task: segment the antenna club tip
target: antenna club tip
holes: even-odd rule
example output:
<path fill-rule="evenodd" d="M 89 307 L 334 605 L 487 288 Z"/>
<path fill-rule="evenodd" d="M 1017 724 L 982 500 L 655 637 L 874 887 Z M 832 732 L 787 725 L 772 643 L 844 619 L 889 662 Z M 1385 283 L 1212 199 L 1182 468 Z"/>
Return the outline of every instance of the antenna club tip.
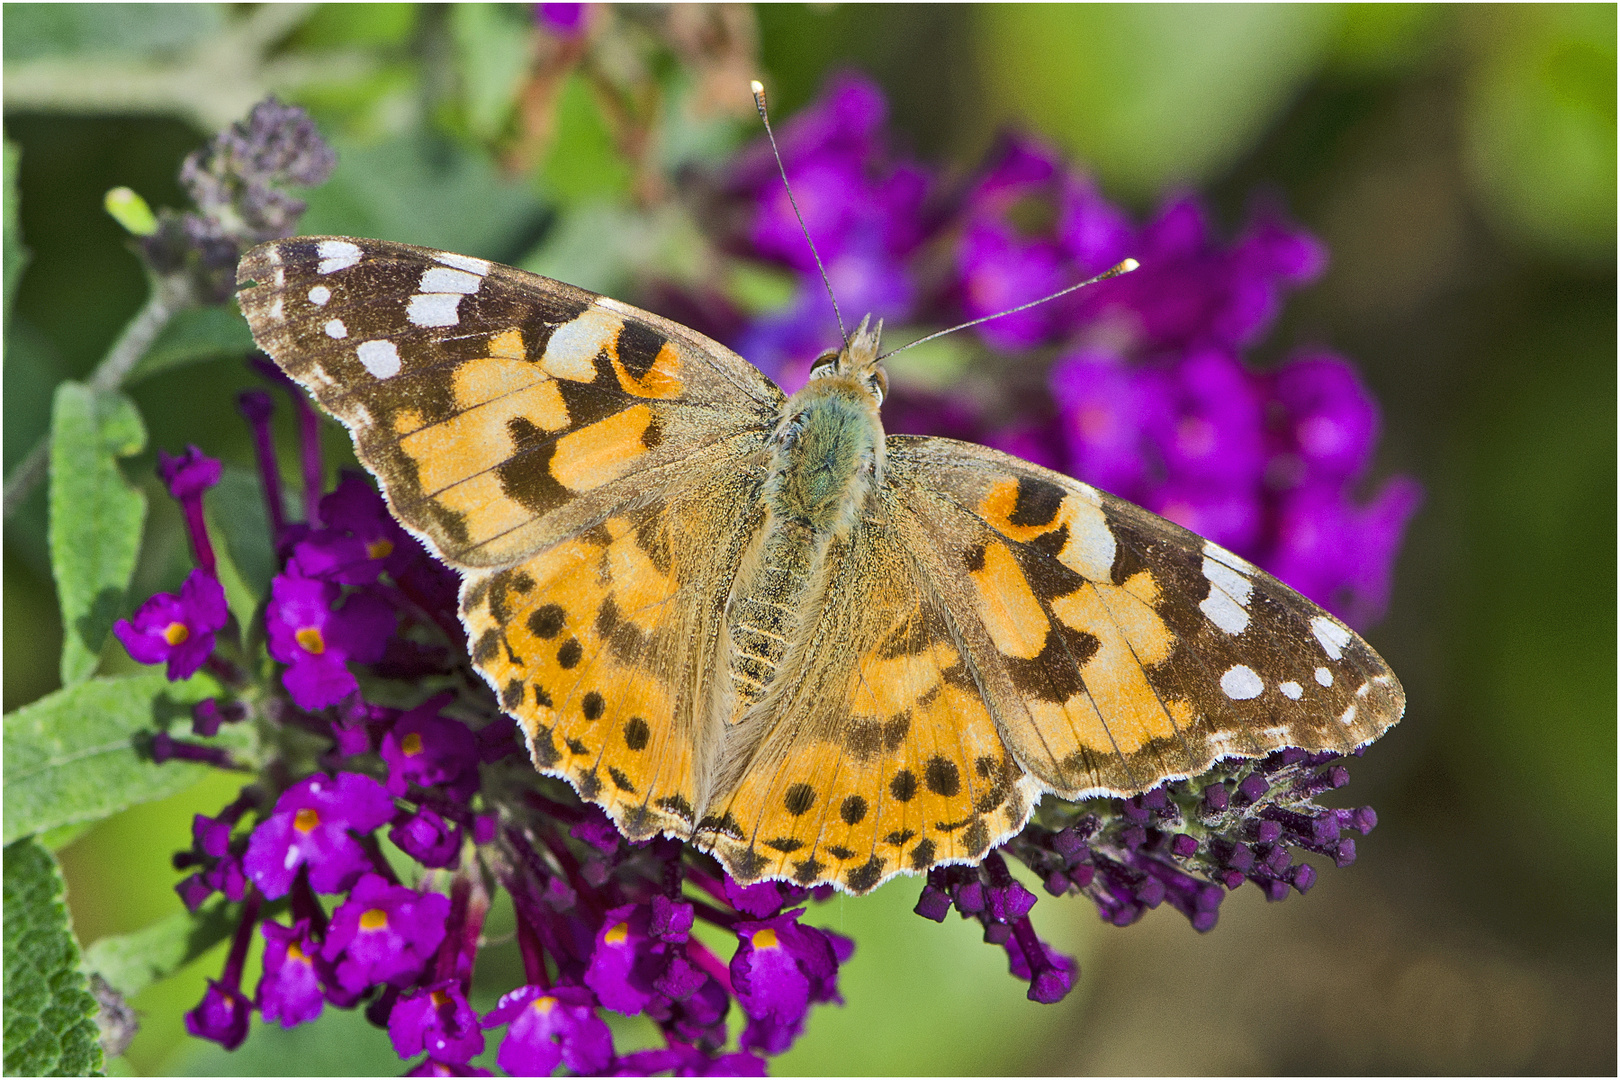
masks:
<path fill-rule="evenodd" d="M 1116 266 L 1116 272 L 1120 274 L 1128 273 L 1136 270 L 1140 267 L 1140 263 L 1134 258 L 1126 258 Z"/>
<path fill-rule="evenodd" d="M 765 89 L 762 83 L 758 80 L 750 80 L 750 87 L 751 93 L 756 97 L 763 97 Z"/>

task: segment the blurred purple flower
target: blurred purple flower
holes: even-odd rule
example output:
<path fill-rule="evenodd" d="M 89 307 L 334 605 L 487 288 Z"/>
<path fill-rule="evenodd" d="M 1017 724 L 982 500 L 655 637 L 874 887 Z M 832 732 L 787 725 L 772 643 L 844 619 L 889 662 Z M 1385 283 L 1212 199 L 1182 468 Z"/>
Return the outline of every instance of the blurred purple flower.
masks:
<path fill-rule="evenodd" d="M 452 798 L 463 801 L 477 786 L 478 747 L 472 732 L 461 722 L 439 716 L 438 711 L 449 699 L 449 695 L 439 695 L 401 716 L 382 738 L 381 755 L 389 770 L 388 789 L 395 796 L 404 795 L 410 783 L 445 788 Z"/>
<path fill-rule="evenodd" d="M 265 1022 L 277 1021 L 286 1029 L 316 1019 L 322 1012 L 325 1000 L 317 967 L 319 960 L 319 944 L 311 937 L 309 920 L 303 918 L 289 928 L 270 920 L 260 923 L 260 931 L 265 940 L 263 975 L 256 991 L 257 1003 Z"/>
<path fill-rule="evenodd" d="M 464 838 L 464 831 L 458 826 L 453 826 L 430 808 L 424 807 L 413 814 L 406 815 L 389 831 L 390 840 L 403 851 L 427 868 L 446 868 L 454 865 L 459 857 Z"/>
<path fill-rule="evenodd" d="M 209 979 L 204 998 L 195 1008 L 184 1015 L 184 1022 L 187 1032 L 196 1037 L 216 1042 L 228 1050 L 234 1050 L 244 1041 L 248 1033 L 252 1004 L 239 989 L 225 984 L 220 980 Z"/>

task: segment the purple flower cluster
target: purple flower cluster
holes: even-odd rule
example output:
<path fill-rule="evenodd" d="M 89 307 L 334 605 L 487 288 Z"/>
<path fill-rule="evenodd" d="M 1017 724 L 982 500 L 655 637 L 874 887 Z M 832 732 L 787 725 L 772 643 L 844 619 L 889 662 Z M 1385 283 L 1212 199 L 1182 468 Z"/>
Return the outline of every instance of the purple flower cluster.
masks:
<path fill-rule="evenodd" d="M 232 125 L 184 161 L 179 177 L 197 209 L 180 213 L 161 211 L 156 232 L 141 239 L 141 251 L 154 271 L 163 276 L 185 275 L 202 302 L 218 303 L 229 299 L 234 288 L 235 266 L 242 252 L 260 242 L 291 234 L 306 205 L 283 189 L 289 186 L 312 186 L 324 182 L 336 166 L 336 156 L 304 111 L 269 98 L 255 106 L 246 120 Z"/>
<path fill-rule="evenodd" d="M 470 665 L 455 616 L 455 577 L 394 522 L 374 487 L 350 472 L 325 497 L 306 497 L 307 521 L 286 521 L 279 482 L 265 486 L 281 569 L 270 582 L 262 647 L 278 668 L 272 685 L 252 688 L 243 634 L 230 631 L 200 506 L 220 467 L 194 449 L 161 465 L 171 491 L 184 507 L 200 564 L 177 595 L 155 596 L 118 630 L 133 655 L 184 679 L 206 664 L 227 691 L 195 707 L 191 741 L 157 732 L 153 754 L 238 767 L 224 750 L 207 742 L 227 723 L 256 719 L 269 761 L 229 806 L 194 820 L 192 847 L 173 860 L 187 875 L 176 891 L 194 913 L 218 896 L 241 911 L 227 966 L 186 1020 L 190 1033 L 234 1049 L 247 1037 L 252 1012 L 288 1028 L 309 1022 L 330 1007 L 363 1008 L 417 1073 L 466 1074 L 498 1029 L 497 1065 L 515 1075 L 547 1074 L 560 1065 L 587 1074 L 764 1075 L 764 1057 L 785 1051 L 802 1031 L 811 1005 L 837 1001 L 837 969 L 854 951 L 848 938 L 799 923 L 808 892 L 776 883 L 740 888 L 709 858 L 670 840 L 630 845 L 599 810 L 532 770 L 507 719 Z M 481 1015 L 469 1002 L 472 974 L 490 904 L 490 882 L 510 893 L 526 981 Z M 602 1011 L 649 1017 L 664 1033 L 663 1048 L 618 1054 Z M 269 395 L 251 390 L 242 399 L 266 477 L 276 473 Z M 728 963 L 692 934 L 698 921 L 719 928 L 738 943 Z M 265 941 L 263 973 L 249 994 L 245 961 L 254 932 Z M 319 439 L 302 439 L 306 477 L 323 476 Z M 384 841 L 413 862 L 416 872 L 402 877 Z M 412 709 L 379 703 L 430 694 Z M 742 1024 L 733 1041 L 727 1020 L 735 1003 Z"/>
<path fill-rule="evenodd" d="M 822 251 L 833 288 L 851 317 L 870 311 L 890 326 L 949 325 L 994 314 L 1061 290 L 1133 256 L 1139 270 L 973 328 L 1008 399 L 989 401 L 917 393 L 898 381 L 884 411 L 889 431 L 971 438 L 1074 475 L 1182 524 L 1264 567 L 1357 627 L 1377 621 L 1388 602 L 1393 561 L 1421 491 L 1405 477 L 1387 481 L 1368 502 L 1359 498 L 1379 435 L 1378 407 L 1348 361 L 1322 350 L 1301 351 L 1270 372 L 1248 367 L 1242 355 L 1271 329 L 1286 293 L 1318 277 L 1327 260 L 1321 244 L 1264 207 L 1234 244 L 1220 243 L 1195 197 L 1175 197 L 1140 227 L 1047 146 L 1028 138 L 1004 138 L 974 177 L 955 185 L 887 151 L 882 94 L 860 77 L 835 78 L 818 101 L 783 126 L 780 148 L 810 233 Z M 802 383 L 811 361 L 837 339 L 838 327 L 767 146 L 761 142 L 746 152 L 725 180 L 739 226 L 721 241 L 731 251 L 780 264 L 798 276 L 796 299 L 724 336 L 790 390 Z M 717 333 L 734 320 L 716 318 Z"/>

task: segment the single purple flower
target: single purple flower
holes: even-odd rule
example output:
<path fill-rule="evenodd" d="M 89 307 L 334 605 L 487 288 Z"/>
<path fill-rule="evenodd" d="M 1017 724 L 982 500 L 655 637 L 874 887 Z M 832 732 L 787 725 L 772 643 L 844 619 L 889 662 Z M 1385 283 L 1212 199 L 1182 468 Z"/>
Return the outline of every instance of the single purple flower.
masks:
<path fill-rule="evenodd" d="M 310 579 L 294 573 L 284 573 L 273 578 L 271 601 L 266 615 L 270 654 L 288 666 L 282 679 L 294 702 L 308 711 L 334 705 L 359 688 L 356 680 L 345 664 L 349 660 L 368 664 L 380 658 L 395 627 L 396 615 L 384 601 L 365 593 L 352 594 L 341 608 L 337 607 L 340 591 L 335 583 Z"/>
<path fill-rule="evenodd" d="M 651 913 L 647 905 L 625 905 L 611 909 L 605 913 L 584 978 L 585 984 L 592 989 L 603 1006 L 628 1015 L 633 1015 L 644 1010 L 655 996 L 653 982 L 665 960 L 660 943 L 648 934 Z"/>
<path fill-rule="evenodd" d="M 504 995 L 482 1022 L 485 1029 L 508 1025 L 497 1056 L 497 1064 L 512 1076 L 549 1076 L 560 1062 L 577 1074 L 588 1075 L 604 1072 L 613 1058 L 613 1038 L 607 1025 L 596 1012 L 590 992 L 581 987 L 560 986 L 549 989 L 528 984 Z"/>
<path fill-rule="evenodd" d="M 394 815 L 393 801 L 380 783 L 362 774 L 343 772 L 333 778 L 319 773 L 287 789 L 277 800 L 273 813 L 253 830 L 244 861 L 245 872 L 268 898 L 275 899 L 289 892 L 299 866 L 308 865 L 311 885 L 319 892 L 345 891 L 372 864 L 351 832 L 370 833 Z"/>
<path fill-rule="evenodd" d="M 167 662 L 167 677 L 176 681 L 188 678 L 201 668 L 213 651 L 216 632 L 225 626 L 229 615 L 223 588 L 211 573 L 202 569 L 193 569 L 182 584 L 179 594 L 159 593 L 151 597 L 136 611 L 132 620 L 118 620 L 113 630 L 133 659 L 148 664 Z"/>
<path fill-rule="evenodd" d="M 459 721 L 439 716 L 438 709 L 447 703 L 448 695 L 439 695 L 401 716 L 383 737 L 380 754 L 389 768 L 388 789 L 394 795 L 403 795 L 411 784 L 446 787 L 452 798 L 465 799 L 477 785 L 478 746 L 473 731 Z"/>
<path fill-rule="evenodd" d="M 426 1051 L 436 1063 L 465 1064 L 483 1051 L 485 1040 L 479 1026 L 479 1018 L 468 1004 L 457 980 L 445 980 L 403 996 L 397 1001 L 388 1017 L 389 1036 L 395 1050 L 402 1059 Z"/>
<path fill-rule="evenodd" d="M 1270 405 L 1279 414 L 1273 425 L 1269 479 L 1280 488 L 1312 483 L 1332 483 L 1352 480 L 1368 464 L 1379 433 L 1378 407 L 1349 363 L 1329 354 L 1317 353 L 1294 357 L 1269 378 Z"/>
<path fill-rule="evenodd" d="M 774 1054 L 785 1051 L 799 1035 L 809 1005 L 814 1002 L 837 1001 L 836 978 L 838 966 L 854 948 L 848 939 L 797 923 L 802 910 L 793 910 L 767 920 L 738 922 L 734 928 L 741 943 L 730 964 L 730 977 L 738 999 L 750 1021 L 742 1037 L 741 1046 Z"/>
<path fill-rule="evenodd" d="M 309 919 L 299 919 L 291 929 L 269 919 L 259 926 L 266 943 L 263 957 L 264 971 L 255 995 L 264 1022 L 278 1021 L 285 1029 L 316 1019 L 322 1012 L 325 1001 L 321 984 L 319 945 L 311 936 Z"/>
<path fill-rule="evenodd" d="M 429 808 L 425 807 L 406 817 L 390 830 L 389 837 L 393 843 L 425 867 L 432 868 L 446 868 L 455 864 L 459 856 L 464 837 L 464 829 L 453 825 Z"/>
<path fill-rule="evenodd" d="M 202 1000 L 195 1008 L 184 1015 L 184 1021 L 187 1032 L 196 1037 L 216 1042 L 228 1050 L 233 1050 L 240 1046 L 248 1034 L 252 1004 L 240 990 L 219 980 L 208 979 L 208 988 Z"/>
<path fill-rule="evenodd" d="M 335 964 L 336 983 L 352 993 L 381 982 L 403 987 L 420 975 L 445 935 L 450 899 L 439 893 L 421 893 L 407 887 L 390 885 L 376 873 L 361 876 L 348 899 L 335 910 L 322 951 L 323 958 Z"/>
<path fill-rule="evenodd" d="M 384 569 L 397 578 L 413 561 L 425 555 L 420 545 L 396 523 L 378 491 L 354 470 L 344 470 L 336 488 L 319 500 L 320 519 L 326 528 L 315 531 L 294 547 L 294 560 L 303 576 L 353 585 L 374 583 Z"/>
<path fill-rule="evenodd" d="M 535 20 L 540 27 L 559 37 L 574 38 L 584 33 L 588 26 L 591 5 L 586 3 L 545 2 L 533 4 Z"/>
<path fill-rule="evenodd" d="M 157 453 L 159 472 L 172 497 L 180 502 L 198 566 L 212 576 L 216 572 L 216 561 L 204 519 L 203 504 L 204 493 L 219 482 L 223 466 L 219 460 L 208 457 L 192 444 L 182 455 L 171 455 L 161 450 Z"/>

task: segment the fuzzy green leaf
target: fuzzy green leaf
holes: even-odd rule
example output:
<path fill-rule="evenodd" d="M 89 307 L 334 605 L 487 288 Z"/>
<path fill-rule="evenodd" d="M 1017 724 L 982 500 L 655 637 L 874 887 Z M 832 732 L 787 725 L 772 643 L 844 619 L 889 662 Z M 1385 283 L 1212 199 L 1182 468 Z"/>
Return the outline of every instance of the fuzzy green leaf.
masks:
<path fill-rule="evenodd" d="M 248 325 L 233 304 L 225 304 L 185 309 L 176 313 L 138 364 L 129 380 L 131 384 L 179 366 L 225 357 L 239 357 L 255 347 Z"/>
<path fill-rule="evenodd" d="M 80 383 L 66 382 L 57 388 L 53 410 L 50 459 L 50 549 L 64 629 L 61 681 L 69 687 L 93 675 L 103 646 L 116 618 L 124 611 L 127 589 L 138 555 L 146 505 L 144 494 L 127 484 L 116 459 L 138 452 L 145 445 L 146 431 L 134 404 L 120 393 L 99 393 Z"/>
<path fill-rule="evenodd" d="M 79 963 L 81 953 L 71 931 L 64 898 L 65 884 L 54 858 L 36 841 L 28 840 L 5 847 L 3 874 L 4 926 L 4 1074 L 62 1076 L 101 1074 L 103 1059 L 96 1020 L 98 1006 Z"/>
<path fill-rule="evenodd" d="M 173 914 L 137 931 L 100 939 L 86 951 L 84 965 L 87 970 L 101 976 L 115 990 L 127 999 L 133 997 L 148 986 L 174 973 L 232 934 L 235 924 L 236 909 L 225 903 L 217 903 L 194 915 L 183 912 Z"/>
<path fill-rule="evenodd" d="M 3 280 L 5 321 L 9 326 L 11 304 L 31 254 L 23 244 L 20 222 L 20 197 L 19 188 L 20 148 L 7 138 L 4 144 L 3 263 Z"/>
<path fill-rule="evenodd" d="M 201 674 L 183 683 L 169 684 L 159 670 L 129 676 L 95 679 L 56 692 L 4 716 L 4 842 L 80 822 L 96 821 L 128 807 L 183 791 L 207 774 L 207 766 L 175 760 L 159 765 L 151 761 L 144 734 L 154 726 L 164 728 L 189 717 L 190 706 L 218 689 L 211 678 Z"/>

